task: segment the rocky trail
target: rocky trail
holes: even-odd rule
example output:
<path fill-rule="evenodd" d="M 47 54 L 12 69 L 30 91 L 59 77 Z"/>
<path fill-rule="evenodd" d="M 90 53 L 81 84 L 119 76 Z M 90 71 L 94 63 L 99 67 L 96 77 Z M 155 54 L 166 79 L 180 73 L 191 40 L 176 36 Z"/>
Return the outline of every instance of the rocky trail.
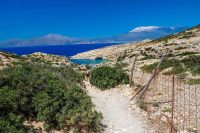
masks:
<path fill-rule="evenodd" d="M 146 121 L 138 111 L 139 110 L 133 110 L 131 103 L 129 100 L 130 98 L 123 93 L 125 91 L 122 89 L 128 89 L 126 87 L 118 88 L 102 91 L 90 85 L 89 81 L 84 81 L 88 94 L 92 97 L 92 101 L 95 105 L 98 112 L 99 110 L 103 115 L 103 119 L 102 124 L 106 126 L 104 132 L 107 133 L 150 133 L 149 129 L 147 132 L 147 123 Z"/>

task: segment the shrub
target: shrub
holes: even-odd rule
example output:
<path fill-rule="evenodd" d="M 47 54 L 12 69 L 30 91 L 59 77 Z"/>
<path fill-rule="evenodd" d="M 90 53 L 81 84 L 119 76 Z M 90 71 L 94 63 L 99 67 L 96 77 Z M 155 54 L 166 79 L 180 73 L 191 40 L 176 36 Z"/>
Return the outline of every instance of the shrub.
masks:
<path fill-rule="evenodd" d="M 190 56 L 181 60 L 176 60 L 175 58 L 175 74 L 181 74 L 187 71 L 191 72 L 191 74 L 197 76 L 195 75 L 200 75 L 200 56 L 198 55 L 190 55 Z M 152 73 L 153 71 L 156 67 L 158 63 L 158 62 L 148 65 L 145 65 L 141 67 L 142 70 L 149 73 Z M 167 68 L 173 67 L 173 59 L 169 59 L 165 61 L 160 65 L 160 69 L 161 71 Z M 170 72 L 166 72 L 165 74 L 168 75 L 172 74 L 172 71 L 168 71 Z"/>
<path fill-rule="evenodd" d="M 174 46 L 178 44 L 176 43 L 170 43 L 168 44 L 163 45 L 165 46 Z"/>
<path fill-rule="evenodd" d="M 111 67 L 105 66 L 96 68 L 91 72 L 91 76 L 90 80 L 91 84 L 101 89 L 102 90 L 103 90 L 114 87 L 120 84 L 127 84 L 129 80 L 129 78 L 128 74 L 124 73 L 124 72 L 120 66 L 119 65 L 115 67 Z"/>
<path fill-rule="evenodd" d="M 194 33 L 190 31 L 191 32 L 185 32 L 182 37 L 179 38 L 182 39 L 186 38 L 187 39 L 195 36 L 195 33 Z"/>
<path fill-rule="evenodd" d="M 196 52 L 191 52 L 193 51 L 189 52 L 191 51 L 188 51 L 181 53 L 176 56 L 180 56 L 193 55 L 198 53 Z"/>
<path fill-rule="evenodd" d="M 102 117 L 100 113 L 96 112 L 93 108 L 94 107 L 91 101 L 91 98 L 87 95 L 85 91 L 79 87 L 78 83 L 81 82 L 82 76 L 69 67 L 52 67 L 48 65 L 43 65 L 38 63 L 26 62 L 21 62 L 23 63 L 16 64 L 15 67 L 4 69 L 0 74 L 3 76 L 0 76 L 0 111 L 1 109 L 0 118 L 0 132 L 26 132 L 28 128 L 23 125 L 25 120 L 35 120 L 39 121 L 44 122 L 46 129 L 58 129 L 67 128 L 68 131 L 73 129 L 78 132 L 98 132 L 100 128 L 100 122 Z"/>
<path fill-rule="evenodd" d="M 117 58 L 117 62 L 123 61 L 128 55 L 125 53 L 124 53 Z"/>
<path fill-rule="evenodd" d="M 200 75 L 200 56 L 198 55 L 192 55 L 187 58 L 185 58 L 181 61 L 183 62 L 185 67 L 187 67 L 185 68 L 193 74 L 191 75 Z"/>
<path fill-rule="evenodd" d="M 144 100 L 140 99 L 136 100 L 136 105 L 144 110 L 147 110 L 147 104 Z"/>
<path fill-rule="evenodd" d="M 165 107 L 162 111 L 165 112 L 172 112 L 172 108 Z"/>
<path fill-rule="evenodd" d="M 21 56 L 19 56 L 13 53 L 2 51 L 0 49 L 0 54 L 8 58 L 14 58 L 19 59 L 23 59 L 23 57 Z"/>
<path fill-rule="evenodd" d="M 190 79 L 187 83 L 191 85 L 200 84 L 200 78 L 196 79 Z"/>
<path fill-rule="evenodd" d="M 152 63 L 154 64 L 146 65 L 142 66 L 141 69 L 146 72 L 148 73 L 152 73 L 155 68 L 156 68 L 157 64 L 158 63 Z"/>
<path fill-rule="evenodd" d="M 174 49 L 176 50 L 180 50 L 187 49 L 187 47 L 181 46 L 179 47 Z"/>
<path fill-rule="evenodd" d="M 143 57 L 144 56 L 141 60 L 156 59 L 154 56 L 146 54 L 147 53 L 142 53 Z"/>
<path fill-rule="evenodd" d="M 171 67 L 173 67 L 173 59 L 169 59 L 164 61 L 161 63 L 159 70 L 160 69 L 161 71 Z M 148 73 L 152 73 L 155 68 L 157 67 L 158 63 L 159 62 L 155 62 L 155 63 L 149 65 L 145 65 L 141 67 L 142 70 Z M 177 60 L 176 59 L 174 63 L 175 67 L 175 74 L 179 74 L 185 71 L 182 64 L 181 65 L 181 61 Z M 167 73 L 168 75 L 173 72 L 171 71 Z"/>

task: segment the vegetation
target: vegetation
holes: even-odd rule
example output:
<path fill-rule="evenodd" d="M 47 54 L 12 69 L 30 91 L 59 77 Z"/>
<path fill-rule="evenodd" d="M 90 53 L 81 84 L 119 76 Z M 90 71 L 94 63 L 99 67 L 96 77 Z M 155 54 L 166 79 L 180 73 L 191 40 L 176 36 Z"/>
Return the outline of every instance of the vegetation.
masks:
<path fill-rule="evenodd" d="M 76 72 L 70 67 L 52 67 L 48 65 L 30 62 L 22 62 L 15 64 L 15 67 L 7 68 L 0 72 L 0 111 L 1 109 L 0 118 L 0 132 L 11 132 L 15 133 L 20 132 L 28 132 L 28 127 L 24 126 L 23 124 L 25 120 L 38 121 L 43 122 L 45 126 L 46 130 L 57 129 L 61 129 L 65 128 L 69 131 L 72 130 L 76 132 L 98 132 L 100 128 L 100 123 L 102 115 L 93 109 L 93 105 L 90 98 L 83 89 L 81 89 L 79 84 L 82 80 L 82 75 Z"/>
<path fill-rule="evenodd" d="M 164 41 L 162 42 L 167 43 L 168 43 L 168 40 L 178 37 L 181 39 L 186 38 L 187 39 L 191 37 L 194 37 L 196 35 L 190 30 L 199 29 L 200 26 L 198 24 L 197 26 L 190 28 L 185 31 L 180 32 L 176 34 L 173 34 L 169 35 L 156 39 L 153 40 L 147 43 L 156 43 Z"/>
<path fill-rule="evenodd" d="M 158 64 L 158 62 L 148 65 L 145 65 L 141 67 L 142 70 L 148 73 L 152 73 L 154 69 L 155 69 Z M 169 60 L 165 60 L 162 64 L 161 62 L 160 69 L 161 71 L 168 68 L 173 67 L 173 59 L 167 59 Z M 179 60 L 175 60 L 175 67 L 176 65 L 175 69 L 175 73 L 178 74 L 179 74 L 183 72 L 183 68 Z"/>
<path fill-rule="evenodd" d="M 169 40 L 174 38 L 179 35 L 175 34 L 172 34 L 170 35 L 166 35 L 168 36 L 161 37 L 157 39 L 155 39 L 149 42 L 150 43 L 155 43 L 163 41 L 166 43 L 168 43 L 168 39 Z"/>
<path fill-rule="evenodd" d="M 39 58 L 35 58 L 31 57 L 30 60 L 33 62 L 46 64 L 51 65 L 53 64 L 49 61 L 47 61 L 43 59 Z"/>
<path fill-rule="evenodd" d="M 179 56 L 184 56 L 197 54 L 197 52 L 191 52 L 193 51 L 189 52 L 191 51 L 187 51 L 179 54 L 176 55 Z"/>
<path fill-rule="evenodd" d="M 141 60 L 156 59 L 155 57 L 151 55 L 147 55 L 146 53 L 141 54 L 144 56 Z"/>
<path fill-rule="evenodd" d="M 91 84 L 101 89 L 102 90 L 108 89 L 116 86 L 120 84 L 127 84 L 129 80 L 129 78 L 128 74 L 125 73 L 122 69 L 120 65 L 116 65 L 118 66 L 112 67 L 105 66 L 96 68 L 91 72 L 91 76 L 90 80 Z"/>
<path fill-rule="evenodd" d="M 180 74 L 187 71 L 191 72 L 191 74 L 197 76 L 195 75 L 200 75 L 200 56 L 198 55 L 190 55 L 190 56 L 181 60 L 179 60 L 175 59 L 175 74 Z M 161 71 L 168 68 L 173 67 L 173 59 L 168 59 L 166 60 L 161 64 L 160 69 Z M 149 65 L 145 65 L 141 67 L 142 70 L 149 73 L 152 73 L 153 71 L 156 67 L 158 63 L 157 61 L 156 63 L 154 63 Z M 172 72 L 167 72 L 167 74 L 171 74 L 173 72 L 171 71 Z"/>
<path fill-rule="evenodd" d="M 121 62 L 122 61 L 126 58 L 129 57 L 127 58 L 132 58 L 132 57 L 136 55 L 131 53 L 134 51 L 132 50 L 134 49 L 128 49 L 130 50 L 125 50 L 122 52 L 121 53 L 118 57 L 117 60 L 117 62 Z"/>
<path fill-rule="evenodd" d="M 144 100 L 140 99 L 139 98 L 136 102 L 137 106 L 144 110 L 147 110 L 147 104 Z"/>
<path fill-rule="evenodd" d="M 185 68 L 191 72 L 193 76 L 194 75 L 200 75 L 200 56 L 198 55 L 192 55 L 187 58 L 185 58 L 181 61 L 184 63 Z"/>
<path fill-rule="evenodd" d="M 191 85 L 200 84 L 200 78 L 196 79 L 190 79 L 187 83 Z"/>
<path fill-rule="evenodd" d="M 127 55 L 128 54 L 124 53 L 122 54 L 117 58 L 117 62 L 123 61 L 127 56 Z"/>
<path fill-rule="evenodd" d="M 187 49 L 187 47 L 181 46 L 174 49 L 176 50 L 180 50 Z"/>
<path fill-rule="evenodd" d="M 166 107 L 161 111 L 166 112 L 172 112 L 172 109 L 168 107 Z"/>
<path fill-rule="evenodd" d="M 187 39 L 191 37 L 194 37 L 196 35 L 191 31 L 187 32 L 184 32 L 183 36 L 179 38 L 182 39 L 186 38 Z"/>
<path fill-rule="evenodd" d="M 19 59 L 23 59 L 23 57 L 15 54 L 14 53 L 6 52 L 0 50 L 0 54 L 8 58 L 14 58 Z"/>
<path fill-rule="evenodd" d="M 168 44 L 163 45 L 165 46 L 174 46 L 178 44 L 176 43 L 170 43 Z"/>

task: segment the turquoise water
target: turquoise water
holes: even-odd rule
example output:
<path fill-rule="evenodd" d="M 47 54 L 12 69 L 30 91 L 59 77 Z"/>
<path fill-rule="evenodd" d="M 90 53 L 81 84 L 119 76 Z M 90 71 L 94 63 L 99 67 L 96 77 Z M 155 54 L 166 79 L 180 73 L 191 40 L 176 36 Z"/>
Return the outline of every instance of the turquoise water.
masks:
<path fill-rule="evenodd" d="M 110 60 L 102 59 L 95 60 L 93 59 L 70 59 L 71 61 L 77 64 L 81 65 L 85 64 L 83 65 L 92 65 L 99 64 L 104 62 L 108 62 Z"/>

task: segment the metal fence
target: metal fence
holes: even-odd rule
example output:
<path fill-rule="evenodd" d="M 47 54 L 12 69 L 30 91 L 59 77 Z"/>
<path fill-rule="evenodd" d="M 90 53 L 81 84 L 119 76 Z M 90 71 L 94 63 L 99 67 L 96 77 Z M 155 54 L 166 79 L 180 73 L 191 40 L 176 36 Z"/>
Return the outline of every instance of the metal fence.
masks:
<path fill-rule="evenodd" d="M 200 133 L 200 85 L 190 85 L 180 80 L 175 76 L 173 81 L 173 76 L 168 76 L 160 74 L 158 74 L 152 81 L 149 87 L 149 89 L 145 94 L 145 98 L 146 102 L 157 103 L 163 103 L 159 106 L 161 106 L 161 111 L 169 120 L 169 129 L 173 128 L 172 132 L 185 133 L 189 132 Z M 142 87 L 148 81 L 151 76 L 151 74 L 145 73 L 140 70 L 141 69 L 136 69 L 133 73 L 133 78 L 134 84 L 139 85 Z M 173 114 L 173 120 L 172 117 L 172 112 Z M 174 83 L 174 88 L 173 86 Z M 173 92 L 174 89 L 174 94 Z"/>

